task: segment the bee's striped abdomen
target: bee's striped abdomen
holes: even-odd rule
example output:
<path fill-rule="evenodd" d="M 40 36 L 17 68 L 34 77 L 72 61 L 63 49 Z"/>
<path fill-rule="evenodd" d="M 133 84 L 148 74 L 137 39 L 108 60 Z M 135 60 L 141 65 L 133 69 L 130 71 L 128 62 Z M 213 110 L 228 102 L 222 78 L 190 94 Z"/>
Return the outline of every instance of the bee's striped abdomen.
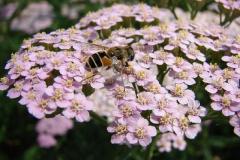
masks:
<path fill-rule="evenodd" d="M 110 58 L 106 53 L 107 52 L 100 52 L 96 53 L 89 57 L 87 62 L 86 65 L 87 68 L 96 68 L 101 67 L 106 65 L 102 64 L 105 62 L 101 61 L 103 60 L 101 59 L 105 57 Z"/>

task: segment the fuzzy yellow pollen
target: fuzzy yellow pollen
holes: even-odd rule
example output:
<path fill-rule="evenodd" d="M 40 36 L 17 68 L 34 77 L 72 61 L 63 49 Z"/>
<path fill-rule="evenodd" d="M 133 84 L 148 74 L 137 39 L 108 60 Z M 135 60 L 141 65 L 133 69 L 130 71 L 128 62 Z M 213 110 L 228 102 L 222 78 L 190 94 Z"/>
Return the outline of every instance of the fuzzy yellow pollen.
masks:
<path fill-rule="evenodd" d="M 25 62 L 30 60 L 29 56 L 25 54 L 24 56 L 23 54 L 23 61 L 25 61 Z"/>
<path fill-rule="evenodd" d="M 9 81 L 10 80 L 6 77 L 2 77 L 0 80 L 1 83 L 3 84 L 7 84 Z"/>
<path fill-rule="evenodd" d="M 150 56 L 149 55 L 145 55 L 142 57 L 142 61 L 145 63 L 148 63 L 150 60 Z"/>
<path fill-rule="evenodd" d="M 119 86 L 115 88 L 115 97 L 118 99 L 122 99 L 126 94 L 125 88 L 121 86 Z"/>
<path fill-rule="evenodd" d="M 166 52 L 162 50 L 163 51 L 160 51 L 158 55 L 161 59 L 165 59 L 167 56 L 167 52 Z"/>
<path fill-rule="evenodd" d="M 65 81 L 65 85 L 68 89 L 69 88 L 73 86 L 73 80 L 71 79 L 69 79 Z"/>
<path fill-rule="evenodd" d="M 61 62 L 60 60 L 56 59 L 55 58 L 52 62 L 52 65 L 55 67 L 60 66 Z"/>
<path fill-rule="evenodd" d="M 199 114 L 199 112 L 196 108 L 192 108 L 190 109 L 189 109 L 187 113 L 190 115 L 191 115 L 195 116 Z"/>
<path fill-rule="evenodd" d="M 15 71 L 17 72 L 15 73 L 20 73 L 24 70 L 23 69 L 20 65 L 16 65 Z"/>
<path fill-rule="evenodd" d="M 173 90 L 174 94 L 174 95 L 182 97 L 184 95 L 184 91 L 181 86 L 182 85 L 176 84 L 175 87 L 174 92 Z"/>
<path fill-rule="evenodd" d="M 233 76 L 234 72 L 227 68 L 225 69 L 224 70 L 224 78 L 229 79 L 231 79 Z"/>
<path fill-rule="evenodd" d="M 115 129 L 115 131 L 117 135 L 121 135 L 127 133 L 127 127 L 128 126 L 124 125 L 119 124 Z"/>
<path fill-rule="evenodd" d="M 63 98 L 63 91 L 60 89 L 56 89 L 54 94 L 53 98 L 55 101 L 60 100 L 64 99 Z"/>
<path fill-rule="evenodd" d="M 215 62 L 214 64 L 210 64 L 210 70 L 214 72 L 215 71 L 218 69 L 218 66 Z"/>
<path fill-rule="evenodd" d="M 14 85 L 15 90 L 17 91 L 21 91 L 23 87 L 23 83 L 21 82 L 16 82 Z"/>
<path fill-rule="evenodd" d="M 39 107 L 43 109 L 45 109 L 46 108 L 48 104 L 48 100 L 41 100 L 39 103 Z"/>
<path fill-rule="evenodd" d="M 167 105 L 167 100 L 163 99 L 159 100 L 157 104 L 159 109 L 164 109 Z"/>
<path fill-rule="evenodd" d="M 184 71 L 180 72 L 179 72 L 177 76 L 179 77 L 177 78 L 183 79 L 187 79 L 188 77 L 188 72 Z"/>
<path fill-rule="evenodd" d="M 184 39 L 187 38 L 188 34 L 189 33 L 185 30 L 181 30 L 181 32 L 180 30 L 178 35 L 180 39 Z"/>
<path fill-rule="evenodd" d="M 68 70 L 71 72 L 75 71 L 77 69 L 77 65 L 73 63 L 69 63 L 68 66 Z"/>
<path fill-rule="evenodd" d="M 124 105 L 121 110 L 125 118 L 126 117 L 130 117 L 133 113 L 133 112 L 130 106 L 126 105 Z"/>
<path fill-rule="evenodd" d="M 180 66 L 183 62 L 184 61 L 182 57 L 176 57 L 175 64 L 178 66 Z"/>
<path fill-rule="evenodd" d="M 144 97 L 145 96 L 139 95 L 137 101 L 138 99 L 138 102 L 142 105 L 147 105 L 149 102 L 149 100 Z"/>
<path fill-rule="evenodd" d="M 186 117 L 182 117 L 179 121 L 181 129 L 186 130 L 189 126 L 189 121 Z"/>
<path fill-rule="evenodd" d="M 240 43 L 240 35 L 239 33 L 236 37 L 236 42 L 239 43 Z"/>
<path fill-rule="evenodd" d="M 168 25 L 164 23 L 159 25 L 160 31 L 165 32 L 169 31 L 168 30 Z"/>
<path fill-rule="evenodd" d="M 32 68 L 29 72 L 31 76 L 32 74 L 32 76 L 37 74 L 38 68 Z"/>
<path fill-rule="evenodd" d="M 36 94 L 34 92 L 30 92 L 27 94 L 27 98 L 30 100 L 32 100 L 36 99 Z"/>
<path fill-rule="evenodd" d="M 83 109 L 83 108 L 82 104 L 78 101 L 77 100 L 73 100 L 72 103 L 72 105 L 71 109 L 75 112 L 79 111 L 79 110 Z"/>
<path fill-rule="evenodd" d="M 226 107 L 229 107 L 231 104 L 231 100 L 226 96 L 222 97 L 222 101 L 221 99 L 223 105 Z"/>
<path fill-rule="evenodd" d="M 142 80 L 146 78 L 146 75 L 145 71 L 140 71 L 136 73 L 136 78 Z"/>
<path fill-rule="evenodd" d="M 223 77 L 219 77 L 219 78 L 213 81 L 213 84 L 217 87 L 221 88 L 223 83 L 224 83 L 224 81 Z"/>
<path fill-rule="evenodd" d="M 160 87 L 156 84 L 153 83 L 151 84 L 147 87 L 147 90 L 153 93 L 155 93 L 155 94 L 160 92 Z"/>
<path fill-rule="evenodd" d="M 140 139 L 143 139 L 145 135 L 145 130 L 144 129 L 140 127 L 141 128 L 137 128 L 135 132 L 135 136 Z"/>
<path fill-rule="evenodd" d="M 160 118 L 159 121 L 160 124 L 164 125 L 168 124 L 172 122 L 172 119 L 170 115 L 168 114 L 166 114 L 166 115 Z"/>

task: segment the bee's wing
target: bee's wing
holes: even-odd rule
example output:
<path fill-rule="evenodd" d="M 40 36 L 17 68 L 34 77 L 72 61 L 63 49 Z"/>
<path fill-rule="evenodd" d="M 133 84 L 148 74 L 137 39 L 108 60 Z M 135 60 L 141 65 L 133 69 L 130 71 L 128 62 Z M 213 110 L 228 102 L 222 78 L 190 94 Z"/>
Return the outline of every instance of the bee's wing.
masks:
<path fill-rule="evenodd" d="M 101 51 L 105 51 L 109 49 L 108 47 L 96 44 L 84 42 L 80 42 L 81 50 L 83 52 L 87 54 L 93 54 Z"/>

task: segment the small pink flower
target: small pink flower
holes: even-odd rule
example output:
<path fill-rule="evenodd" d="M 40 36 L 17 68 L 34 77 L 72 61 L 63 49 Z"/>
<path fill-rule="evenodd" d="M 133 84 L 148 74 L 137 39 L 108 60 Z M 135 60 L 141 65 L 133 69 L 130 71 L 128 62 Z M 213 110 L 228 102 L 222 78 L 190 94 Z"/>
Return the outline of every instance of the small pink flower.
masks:
<path fill-rule="evenodd" d="M 165 64 L 170 65 L 172 65 L 173 64 L 175 60 L 173 55 L 171 53 L 167 52 L 166 53 L 163 49 L 159 49 L 161 50 L 158 50 L 153 53 L 148 54 L 151 55 L 149 56 L 153 58 L 153 63 L 158 64 L 156 65 L 161 65 L 165 63 Z"/>
<path fill-rule="evenodd" d="M 39 146 L 45 148 L 49 148 L 55 146 L 57 142 L 55 138 L 53 136 L 46 134 L 40 134 L 38 137 L 37 141 L 38 141 Z"/>
<path fill-rule="evenodd" d="M 7 90 L 12 83 L 13 83 L 15 82 L 8 77 L 3 77 L 1 78 L 0 79 L 0 91 Z"/>
<path fill-rule="evenodd" d="M 143 110 L 150 110 L 154 107 L 156 103 L 154 99 L 154 94 L 150 92 L 142 92 L 138 94 L 137 97 L 138 109 Z"/>
<path fill-rule="evenodd" d="M 118 119 L 122 121 L 127 121 L 131 119 L 137 119 L 142 116 L 141 115 L 139 111 L 137 110 L 138 106 L 139 105 L 135 102 L 131 101 L 125 101 L 118 105 L 118 109 L 114 112 L 113 111 L 113 116 L 114 116 Z"/>
<path fill-rule="evenodd" d="M 87 100 L 85 96 L 81 94 L 75 94 L 73 99 L 70 101 L 70 105 L 63 111 L 63 115 L 68 118 L 73 118 L 75 117 L 77 121 L 82 122 L 91 120 L 90 119 L 89 110 L 90 112 L 93 108 L 93 103 L 91 101 Z"/>
<path fill-rule="evenodd" d="M 44 97 L 40 97 L 28 104 L 27 109 L 28 107 L 28 112 L 34 116 L 35 117 L 39 119 L 44 118 L 46 114 L 51 114 L 56 111 L 56 108 L 52 108 L 52 106 L 48 105 L 51 103 L 51 99 L 49 99 L 43 96 Z"/>
<path fill-rule="evenodd" d="M 180 136 L 186 135 L 186 137 L 190 139 L 194 139 L 201 130 L 201 128 L 199 124 L 190 124 L 190 122 L 186 117 L 182 117 L 178 119 L 175 119 L 173 129 L 176 134 Z"/>
<path fill-rule="evenodd" d="M 111 143 L 114 144 L 122 144 L 127 142 L 126 137 L 126 136 L 128 132 L 128 125 L 126 121 L 118 121 L 116 120 L 110 124 L 107 128 L 107 130 L 109 133 L 113 133 L 112 137 L 111 138 Z"/>
<path fill-rule="evenodd" d="M 190 70 L 192 69 L 192 65 L 187 61 L 185 60 L 181 57 L 175 57 L 174 62 L 174 63 L 170 65 L 170 68 L 174 70 L 176 72 L 180 72 L 184 70 Z"/>
<path fill-rule="evenodd" d="M 177 102 L 171 99 L 171 95 L 169 94 L 159 94 L 155 95 L 156 104 L 153 109 L 153 113 L 158 116 L 163 116 L 168 113 L 172 113 L 177 112 L 177 106 L 178 108 Z"/>
<path fill-rule="evenodd" d="M 189 99 L 194 99 L 195 97 L 194 91 L 193 93 L 192 91 L 187 89 L 187 85 L 183 84 L 174 84 L 176 85 L 170 85 L 165 87 L 169 90 L 170 90 L 171 94 L 172 94 L 172 98 L 173 100 L 177 100 L 179 103 L 185 105 L 183 104 L 187 104 Z"/>
<path fill-rule="evenodd" d="M 196 83 L 194 79 L 198 76 L 197 75 L 194 71 L 194 70 L 191 69 L 187 70 L 183 69 L 183 70 L 179 72 L 175 72 L 174 70 L 170 70 L 169 75 L 169 76 L 173 77 L 174 80 L 172 80 L 176 83 L 185 83 L 187 85 L 192 85 Z"/>
<path fill-rule="evenodd" d="M 128 128 L 129 133 L 127 133 L 126 137 L 128 141 L 130 144 L 134 144 L 138 143 L 142 146 L 145 147 L 151 143 L 153 135 L 154 136 L 156 136 L 157 133 L 155 127 L 149 125 L 148 121 L 146 119 L 142 118 L 141 118 L 136 121 L 131 121 Z"/>
<path fill-rule="evenodd" d="M 87 72 L 84 79 L 82 80 L 82 84 L 90 84 L 91 86 L 92 87 L 96 89 L 99 89 L 104 87 L 105 78 L 101 75 L 98 74 L 94 75 L 92 74 L 94 73 L 88 72 Z"/>
<path fill-rule="evenodd" d="M 195 100 L 189 100 L 188 104 L 187 115 L 188 118 L 190 122 L 195 123 L 201 123 L 201 118 L 199 117 L 203 117 L 205 116 L 207 112 L 206 113 L 206 108 L 205 108 L 201 106 L 200 105 L 199 101 Z"/>
<path fill-rule="evenodd" d="M 62 87 L 64 86 L 58 88 L 53 86 L 49 86 L 46 90 L 45 92 L 47 96 L 51 97 L 52 100 L 50 104 L 51 108 L 58 108 L 56 107 L 64 108 L 68 107 L 70 104 L 70 100 L 74 98 L 74 94 L 73 92 L 69 92 L 65 91 Z"/>
<path fill-rule="evenodd" d="M 31 89 L 31 85 L 29 81 L 26 81 L 20 80 L 18 81 L 17 81 L 13 84 L 14 88 L 12 88 L 9 90 L 8 91 L 7 96 L 12 99 L 20 97 L 22 92 L 25 91 L 29 91 Z"/>
<path fill-rule="evenodd" d="M 202 62 L 205 62 L 206 59 L 203 53 L 200 52 L 200 50 L 198 50 L 196 45 L 193 43 L 190 44 L 188 49 L 184 49 L 183 51 L 189 59 L 196 60 L 196 59 Z"/>
<path fill-rule="evenodd" d="M 222 110 L 223 115 L 226 116 L 231 116 L 235 114 L 235 112 L 240 111 L 240 103 L 236 102 L 232 100 L 230 95 L 225 93 L 223 96 L 221 96 L 216 94 L 212 96 L 211 95 L 211 99 L 215 102 L 211 103 L 211 107 L 215 110 L 218 111 Z"/>
<path fill-rule="evenodd" d="M 234 133 L 240 137 L 240 117 L 237 115 L 235 115 L 231 117 L 229 122 L 231 126 L 232 125 L 234 128 Z"/>
<path fill-rule="evenodd" d="M 209 84 L 205 87 L 206 91 L 207 91 L 212 94 L 214 94 L 223 89 L 227 91 L 231 91 L 233 90 L 232 86 L 228 83 L 226 81 L 222 76 L 223 75 L 212 75 L 212 77 L 205 77 L 203 81 L 206 83 L 207 83 Z"/>

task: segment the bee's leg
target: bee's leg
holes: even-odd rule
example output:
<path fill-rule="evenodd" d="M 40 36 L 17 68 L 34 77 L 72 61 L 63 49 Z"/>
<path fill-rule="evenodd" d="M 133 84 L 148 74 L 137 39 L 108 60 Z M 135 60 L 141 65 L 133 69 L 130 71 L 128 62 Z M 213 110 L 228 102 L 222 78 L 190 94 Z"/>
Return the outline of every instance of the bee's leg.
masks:
<path fill-rule="evenodd" d="M 125 90 L 124 80 L 123 77 L 123 67 L 124 67 L 123 63 L 120 64 L 122 65 L 121 68 L 120 72 L 121 76 L 120 74 L 122 82 L 124 87 L 124 92 Z"/>

